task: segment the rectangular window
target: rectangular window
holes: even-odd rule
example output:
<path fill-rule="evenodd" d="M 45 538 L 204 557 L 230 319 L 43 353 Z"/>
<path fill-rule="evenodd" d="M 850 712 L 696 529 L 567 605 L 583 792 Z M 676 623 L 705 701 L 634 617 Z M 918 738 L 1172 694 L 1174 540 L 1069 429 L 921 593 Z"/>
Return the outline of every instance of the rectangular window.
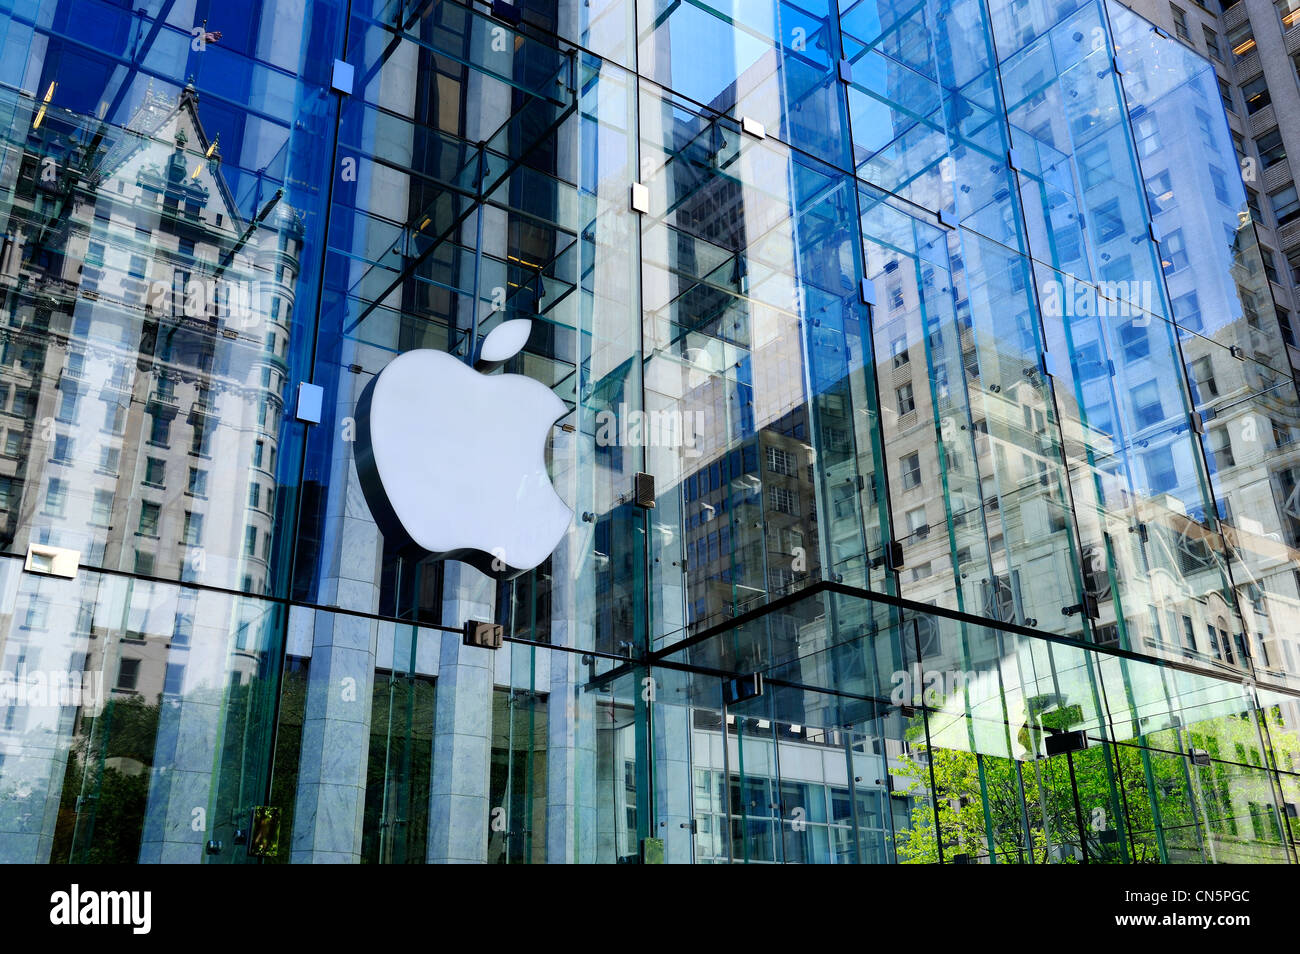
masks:
<path fill-rule="evenodd" d="M 1212 460 L 1212 465 L 1218 470 L 1229 468 L 1235 465 L 1235 459 L 1232 448 L 1230 434 L 1227 427 L 1221 427 L 1210 430 L 1208 437 L 1209 450 Z"/>
<path fill-rule="evenodd" d="M 1203 326 L 1203 322 L 1199 310 L 1199 301 L 1196 291 L 1191 291 L 1173 300 L 1172 305 L 1174 319 L 1180 326 L 1193 331 L 1200 331 Z"/>
<path fill-rule="evenodd" d="M 1259 155 L 1261 165 L 1266 169 L 1286 159 L 1287 155 L 1285 146 L 1279 129 L 1275 128 L 1266 132 L 1254 141 Z"/>
<path fill-rule="evenodd" d="M 150 430 L 149 443 L 158 446 L 169 447 L 171 417 L 160 414 L 152 414 Z"/>
<path fill-rule="evenodd" d="M 1242 23 L 1228 31 L 1227 36 L 1228 45 L 1237 61 L 1243 58 L 1256 49 L 1256 44 L 1249 19 L 1245 19 Z"/>
<path fill-rule="evenodd" d="M 1235 101 L 1233 92 L 1231 87 L 1222 77 L 1218 77 L 1218 86 L 1224 108 L 1229 112 L 1236 113 Z"/>
<path fill-rule="evenodd" d="M 114 496 L 112 492 L 103 489 L 94 491 L 92 515 L 91 522 L 97 526 L 106 527 L 110 525 L 111 519 L 112 507 Z"/>
<path fill-rule="evenodd" d="M 1153 495 L 1169 492 L 1177 486 L 1177 474 L 1171 450 L 1167 446 L 1150 451 L 1142 456 L 1150 492 Z"/>
<path fill-rule="evenodd" d="M 1219 393 L 1210 356 L 1204 356 L 1192 362 L 1189 367 L 1189 376 L 1193 385 L 1193 391 L 1199 405 L 1218 397 Z"/>
<path fill-rule="evenodd" d="M 1252 114 L 1267 106 L 1271 103 L 1271 95 L 1268 88 L 1265 77 L 1262 75 L 1242 85 L 1242 95 L 1245 102 L 1247 114 Z"/>
<path fill-rule="evenodd" d="M 67 486 L 65 481 L 55 478 L 50 478 L 47 488 L 43 511 L 47 516 L 62 517 L 66 508 Z"/>
<path fill-rule="evenodd" d="M 912 489 L 921 485 L 921 473 L 919 453 L 914 453 L 900 459 L 900 467 L 903 489 Z"/>
<path fill-rule="evenodd" d="M 781 448 L 769 445 L 766 449 L 766 455 L 767 467 L 769 471 L 786 476 L 796 476 L 798 468 L 796 459 L 794 454 Z"/>
<path fill-rule="evenodd" d="M 258 532 L 256 528 L 251 526 L 246 528 L 245 539 L 244 552 L 246 556 L 252 557 L 256 555 Z"/>
<path fill-rule="evenodd" d="M 126 418 L 126 408 L 114 401 L 105 403 L 105 412 L 103 430 L 108 433 L 119 436 L 124 433 Z"/>
<path fill-rule="evenodd" d="M 4 453 L 6 457 L 17 458 L 22 456 L 23 440 L 23 432 L 17 428 L 10 428 L 5 435 L 4 448 Z"/>
<path fill-rule="evenodd" d="M 164 487 L 165 471 L 165 461 L 159 458 L 149 457 L 146 461 L 146 470 L 144 479 L 144 483 L 151 486 L 160 487 Z"/>
<path fill-rule="evenodd" d="M 1081 182 L 1085 191 L 1113 180 L 1113 174 L 1108 145 L 1103 144 L 1085 152 L 1077 153 L 1077 161 Z"/>
<path fill-rule="evenodd" d="M 73 456 L 73 440 L 70 436 L 64 435 L 56 435 L 52 455 L 52 460 L 59 463 L 71 463 Z"/>
<path fill-rule="evenodd" d="M 1206 26 L 1202 26 L 1207 51 L 1211 59 L 1221 63 L 1223 62 L 1223 57 L 1218 34 Z"/>
<path fill-rule="evenodd" d="M 170 695 L 177 695 L 182 694 L 185 668 L 182 664 L 175 663 L 167 663 L 163 692 Z"/>
<path fill-rule="evenodd" d="M 186 511 L 184 525 L 184 544 L 192 546 L 200 544 L 202 535 L 203 515 L 190 511 Z"/>
<path fill-rule="evenodd" d="M 1139 156 L 1148 157 L 1158 151 L 1160 146 L 1157 121 L 1154 114 L 1146 113 L 1134 122 L 1133 129 Z"/>
<path fill-rule="evenodd" d="M 909 363 L 910 359 L 906 336 L 899 336 L 893 340 L 891 345 L 892 363 L 893 369 L 898 369 Z"/>
<path fill-rule="evenodd" d="M 1138 321 L 1134 320 L 1126 323 L 1119 329 L 1119 335 L 1124 355 L 1126 361 L 1135 361 L 1148 356 L 1150 352 L 1150 342 L 1146 326 L 1139 325 Z"/>
<path fill-rule="evenodd" d="M 124 691 L 134 691 L 137 685 L 139 673 L 140 660 L 127 658 L 120 659 L 117 679 L 115 685 L 116 689 Z"/>
<path fill-rule="evenodd" d="M 1103 242 L 1111 241 L 1125 235 L 1125 229 L 1123 215 L 1118 199 L 1112 198 L 1096 208 L 1094 214 L 1098 238 Z"/>
<path fill-rule="evenodd" d="M 1186 267 L 1188 263 L 1188 258 L 1185 241 L 1181 230 L 1174 230 L 1161 240 L 1160 247 L 1163 268 L 1166 274 L 1172 274 Z"/>
<path fill-rule="evenodd" d="M 147 502 L 142 502 L 138 527 L 138 533 L 143 536 L 157 537 L 161 510 L 161 505 L 154 503 Z"/>
<path fill-rule="evenodd" d="M 260 504 L 260 495 L 261 487 L 257 482 L 251 482 L 249 489 L 249 498 L 248 503 L 250 508 L 258 508 Z"/>
<path fill-rule="evenodd" d="M 1185 11 L 1181 8 L 1171 4 L 1171 10 L 1174 28 L 1176 35 L 1183 40 L 1190 41 L 1190 36 Z"/>
<path fill-rule="evenodd" d="M 1217 200 L 1224 205 L 1233 205 L 1230 199 L 1227 182 L 1224 172 L 1216 167 L 1211 165 L 1208 170 L 1211 179 L 1212 189 Z"/>
<path fill-rule="evenodd" d="M 201 469 L 190 467 L 188 476 L 187 491 L 191 496 L 202 497 L 206 496 L 206 489 L 207 471 Z"/>
<path fill-rule="evenodd" d="M 915 405 L 913 388 L 910 383 L 907 383 L 896 389 L 896 395 L 898 408 L 898 412 L 900 416 L 909 414 L 915 411 Z"/>
<path fill-rule="evenodd" d="M 1300 217 L 1300 199 L 1297 195 L 1297 187 L 1293 184 L 1277 192 L 1270 194 L 1270 203 L 1278 225 L 1282 226 Z"/>
<path fill-rule="evenodd" d="M 110 475 L 117 475 L 120 461 L 120 449 L 113 447 L 104 447 L 101 451 L 99 470 Z"/>
<path fill-rule="evenodd" d="M 1144 428 L 1156 426 L 1163 420 L 1164 416 L 1159 384 L 1156 380 L 1150 380 L 1133 389 L 1132 402 L 1134 417 L 1138 428 Z"/>
<path fill-rule="evenodd" d="M 71 423 L 75 422 L 77 409 L 79 401 L 79 393 L 73 389 L 60 392 L 60 401 L 56 419 L 64 423 Z"/>
<path fill-rule="evenodd" d="M 211 438 L 216 426 L 206 418 L 200 417 L 195 422 L 191 440 L 190 453 L 196 456 L 209 456 L 211 451 Z"/>
<path fill-rule="evenodd" d="M 1300 0 L 1278 0 L 1275 4 L 1284 32 L 1294 26 L 1300 16 Z"/>

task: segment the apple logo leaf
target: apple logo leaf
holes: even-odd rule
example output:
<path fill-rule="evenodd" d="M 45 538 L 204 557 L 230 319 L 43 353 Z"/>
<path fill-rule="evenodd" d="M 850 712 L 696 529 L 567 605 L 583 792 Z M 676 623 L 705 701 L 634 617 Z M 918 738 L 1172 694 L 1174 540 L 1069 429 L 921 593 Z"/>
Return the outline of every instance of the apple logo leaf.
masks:
<path fill-rule="evenodd" d="M 487 373 L 500 367 L 523 348 L 531 334 L 532 320 L 524 318 L 504 321 L 486 335 L 481 343 L 474 365 L 477 371 Z"/>

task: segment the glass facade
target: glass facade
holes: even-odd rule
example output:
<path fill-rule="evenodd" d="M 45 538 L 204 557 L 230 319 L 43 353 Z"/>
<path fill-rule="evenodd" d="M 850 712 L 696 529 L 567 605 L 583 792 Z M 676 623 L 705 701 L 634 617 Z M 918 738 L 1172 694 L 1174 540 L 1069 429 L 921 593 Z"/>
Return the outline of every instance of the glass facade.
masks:
<path fill-rule="evenodd" d="M 0 0 L 0 862 L 1296 863 L 1300 831 L 1300 404 L 1211 64 L 1110 0 L 708 0 L 350 0 Z M 546 444 L 551 479 L 575 518 L 546 562 L 514 577 L 436 558 L 380 531 L 356 469 L 365 388 L 400 353 L 432 348 L 473 363 L 485 334 L 519 317 L 532 320 L 527 345 L 503 370 L 540 381 L 565 403 Z M 471 402 L 431 400 L 409 410 L 412 442 L 426 420 L 477 413 Z M 471 619 L 503 625 L 501 649 L 470 646 L 461 633 Z M 463 513 L 492 505 L 471 495 L 433 503 Z M 321 414 L 303 408 L 301 383 L 321 388 Z"/>

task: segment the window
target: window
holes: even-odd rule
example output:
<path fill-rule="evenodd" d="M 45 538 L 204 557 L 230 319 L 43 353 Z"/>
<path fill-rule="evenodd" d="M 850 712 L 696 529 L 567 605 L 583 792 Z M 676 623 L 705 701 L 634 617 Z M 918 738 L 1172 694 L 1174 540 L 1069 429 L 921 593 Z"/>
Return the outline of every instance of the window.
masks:
<path fill-rule="evenodd" d="M 1159 424 L 1164 417 L 1159 385 L 1156 380 L 1150 380 L 1133 389 L 1132 400 L 1134 417 L 1138 427 L 1143 428 L 1151 427 Z"/>
<path fill-rule="evenodd" d="M 898 369 L 909 363 L 910 359 L 906 336 L 899 336 L 893 340 L 891 345 L 892 365 L 893 369 Z"/>
<path fill-rule="evenodd" d="M 909 414 L 915 411 L 915 405 L 913 388 L 911 383 L 907 383 L 896 389 L 896 395 L 899 416 Z"/>
<path fill-rule="evenodd" d="M 1224 107 L 1229 112 L 1236 113 L 1235 103 L 1232 88 L 1222 77 L 1218 77 L 1218 84 L 1219 90 Z"/>
<path fill-rule="evenodd" d="M 52 455 L 52 460 L 59 463 L 71 463 L 73 455 L 73 440 L 70 436 L 64 435 L 56 435 Z"/>
<path fill-rule="evenodd" d="M 183 689 L 185 667 L 181 664 L 173 663 L 167 663 L 163 690 L 164 694 L 179 695 Z"/>
<path fill-rule="evenodd" d="M 186 545 L 195 546 L 201 542 L 203 519 L 203 514 L 186 510 L 184 524 L 184 537 L 183 541 Z"/>
<path fill-rule="evenodd" d="M 1134 122 L 1133 128 L 1139 156 L 1147 157 L 1157 152 L 1160 146 L 1157 122 L 1155 115 L 1147 112 Z"/>
<path fill-rule="evenodd" d="M 1235 459 L 1232 448 L 1230 435 L 1228 427 L 1218 427 L 1210 430 L 1208 436 L 1209 451 L 1212 458 L 1212 463 L 1216 470 L 1220 469 L 1229 468 L 1235 465 Z"/>
<path fill-rule="evenodd" d="M 1154 495 L 1169 492 L 1177 486 L 1177 474 L 1171 451 L 1167 446 L 1150 451 L 1142 456 L 1150 492 Z"/>
<path fill-rule="evenodd" d="M 1224 172 L 1220 169 L 1211 165 L 1208 169 L 1214 194 L 1217 200 L 1224 205 L 1234 205 L 1230 199 L 1227 183 Z"/>
<path fill-rule="evenodd" d="M 112 506 L 114 497 L 112 492 L 103 489 L 94 491 L 91 523 L 98 526 L 105 527 L 109 526 L 111 521 Z"/>
<path fill-rule="evenodd" d="M 143 536 L 157 537 L 161 510 L 161 505 L 154 503 L 147 502 L 142 502 L 137 533 Z"/>
<path fill-rule="evenodd" d="M 265 442 L 261 440 L 257 440 L 255 444 L 253 459 L 253 465 L 256 467 L 262 467 L 265 453 Z"/>
<path fill-rule="evenodd" d="M 1259 154 L 1260 162 L 1264 168 L 1268 168 L 1287 158 L 1287 153 L 1279 129 L 1275 127 L 1255 140 L 1256 148 Z"/>
<path fill-rule="evenodd" d="M 1221 63 L 1223 62 L 1223 57 L 1218 34 L 1206 26 L 1202 26 L 1203 34 L 1208 54 L 1214 60 Z"/>
<path fill-rule="evenodd" d="M 1165 170 L 1148 178 L 1147 187 L 1149 202 L 1153 215 L 1159 214 L 1173 208 L 1175 204 L 1173 190 L 1169 171 Z"/>
<path fill-rule="evenodd" d="M 1103 144 L 1086 152 L 1078 153 L 1077 158 L 1080 178 L 1084 189 L 1091 189 L 1112 179 L 1113 175 L 1108 146 Z"/>
<path fill-rule="evenodd" d="M 900 460 L 900 467 L 903 489 L 911 489 L 921 485 L 921 474 L 919 453 L 913 453 Z"/>
<path fill-rule="evenodd" d="M 126 418 L 126 408 L 114 401 L 105 403 L 105 412 L 103 430 L 108 433 L 115 435 L 120 435 L 124 433 Z"/>
<path fill-rule="evenodd" d="M 127 691 L 134 691 L 137 685 L 139 673 L 140 659 L 124 658 L 120 660 L 117 679 L 115 685 L 118 690 Z"/>
<path fill-rule="evenodd" d="M 149 443 L 158 446 L 169 446 L 171 417 L 160 414 L 152 414 Z"/>
<path fill-rule="evenodd" d="M 1161 240 L 1160 245 L 1162 260 L 1162 266 L 1166 274 L 1171 274 L 1178 271 L 1187 266 L 1188 259 L 1185 240 L 1180 230 L 1174 230 Z"/>
<path fill-rule="evenodd" d="M 255 509 L 260 506 L 261 488 L 257 482 L 251 482 L 249 490 L 249 507 Z"/>
<path fill-rule="evenodd" d="M 923 506 L 907 511 L 905 516 L 907 529 L 909 534 L 916 535 L 920 530 L 923 536 L 928 527 L 926 515 L 926 510 Z"/>
<path fill-rule="evenodd" d="M 1185 11 L 1181 8 L 1171 4 L 1171 10 L 1175 33 L 1181 39 L 1190 41 L 1190 36 Z"/>
<path fill-rule="evenodd" d="M 1210 357 L 1204 356 L 1190 363 L 1189 373 L 1197 400 L 1197 404 L 1201 404 L 1219 395 Z"/>
<path fill-rule="evenodd" d="M 206 418 L 200 417 L 195 422 L 191 440 L 190 453 L 196 456 L 209 456 L 211 451 L 211 438 L 216 426 Z"/>
<path fill-rule="evenodd" d="M 1280 277 L 1276 266 L 1275 253 L 1270 249 L 1260 244 L 1259 250 L 1265 274 L 1269 281 L 1275 284 L 1280 284 Z"/>
<path fill-rule="evenodd" d="M 207 471 L 200 469 L 191 467 L 188 474 L 187 493 L 193 496 L 200 497 L 206 496 L 206 489 Z"/>
<path fill-rule="evenodd" d="M 164 487 L 165 471 L 165 461 L 159 458 L 149 457 L 146 461 L 146 470 L 144 479 L 144 483 L 151 486 L 160 487 Z"/>
<path fill-rule="evenodd" d="M 1239 25 L 1228 31 L 1227 36 L 1228 44 L 1234 56 L 1238 60 L 1245 57 L 1257 47 L 1252 32 L 1250 21 L 1246 19 Z"/>
<path fill-rule="evenodd" d="M 1288 30 L 1296 24 L 1297 18 L 1300 18 L 1300 0 L 1277 0 L 1276 6 L 1282 25 L 1284 31 Z"/>
<path fill-rule="evenodd" d="M 246 556 L 251 557 L 256 555 L 258 532 L 256 528 L 251 526 L 246 528 L 245 539 L 244 552 Z M 771 488 L 774 490 L 779 488 Z"/>
<path fill-rule="evenodd" d="M 66 508 L 67 486 L 64 480 L 56 478 L 50 478 L 48 485 L 43 510 L 46 515 L 56 517 L 62 517 Z"/>
<path fill-rule="evenodd" d="M 1192 291 L 1173 299 L 1172 305 L 1173 314 L 1175 322 L 1187 329 L 1194 331 L 1200 331 L 1203 325 L 1199 309 L 1199 300 L 1196 292 Z"/>
<path fill-rule="evenodd" d="M 1294 184 L 1270 195 L 1270 202 L 1275 217 L 1279 226 L 1284 225 L 1300 217 L 1300 200 L 1297 196 L 1296 186 Z"/>
<path fill-rule="evenodd" d="M 1148 356 L 1150 351 L 1150 343 L 1146 328 L 1138 325 L 1137 321 L 1129 321 L 1120 328 L 1119 335 L 1126 361 L 1134 361 Z"/>
<path fill-rule="evenodd" d="M 1242 93 L 1246 106 L 1247 113 L 1252 114 L 1267 106 L 1271 103 L 1271 95 L 1268 88 L 1265 77 L 1262 75 L 1242 85 Z"/>
<path fill-rule="evenodd" d="M 1094 212 L 1098 237 L 1103 242 L 1111 241 L 1124 235 L 1125 230 L 1122 212 L 1119 203 L 1118 199 L 1112 198 L 1096 208 Z"/>
<path fill-rule="evenodd" d="M 59 406 L 57 414 L 57 420 L 64 423 L 71 423 L 75 421 L 79 399 L 79 395 L 75 389 L 61 391 Z"/>
<path fill-rule="evenodd" d="M 1247 205 L 1253 221 L 1259 223 L 1263 222 L 1262 210 L 1261 210 L 1259 194 L 1252 189 L 1246 189 Z"/>
<path fill-rule="evenodd" d="M 120 449 L 113 447 L 104 447 L 101 451 L 99 470 L 110 475 L 117 475 L 120 461 Z"/>
<path fill-rule="evenodd" d="M 796 459 L 793 453 L 775 446 L 767 446 L 766 452 L 767 467 L 769 471 L 786 476 L 796 476 L 798 468 Z M 256 506 L 256 497 L 258 485 L 254 484 L 250 494 L 250 504 Z"/>
<path fill-rule="evenodd" d="M 4 454 L 8 457 L 16 458 L 22 456 L 23 440 L 23 432 L 16 428 L 10 428 L 6 434 L 4 445 Z"/>

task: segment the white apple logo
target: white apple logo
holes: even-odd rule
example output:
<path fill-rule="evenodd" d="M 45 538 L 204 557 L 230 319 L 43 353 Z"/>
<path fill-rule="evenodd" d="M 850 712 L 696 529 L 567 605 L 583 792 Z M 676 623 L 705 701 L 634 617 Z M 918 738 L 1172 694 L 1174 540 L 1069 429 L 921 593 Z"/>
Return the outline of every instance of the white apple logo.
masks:
<path fill-rule="evenodd" d="M 495 576 L 512 575 L 538 566 L 554 549 L 572 521 L 573 513 L 557 494 L 547 472 L 544 458 L 548 430 L 568 410 L 562 400 L 542 383 L 520 374 L 487 375 L 479 371 L 495 369 L 524 346 L 532 326 L 528 319 L 505 321 L 485 337 L 474 368 L 448 353 L 422 348 L 394 358 L 367 386 L 359 402 L 356 462 L 366 500 L 384 534 L 403 536 L 435 556 L 464 560 Z"/>

